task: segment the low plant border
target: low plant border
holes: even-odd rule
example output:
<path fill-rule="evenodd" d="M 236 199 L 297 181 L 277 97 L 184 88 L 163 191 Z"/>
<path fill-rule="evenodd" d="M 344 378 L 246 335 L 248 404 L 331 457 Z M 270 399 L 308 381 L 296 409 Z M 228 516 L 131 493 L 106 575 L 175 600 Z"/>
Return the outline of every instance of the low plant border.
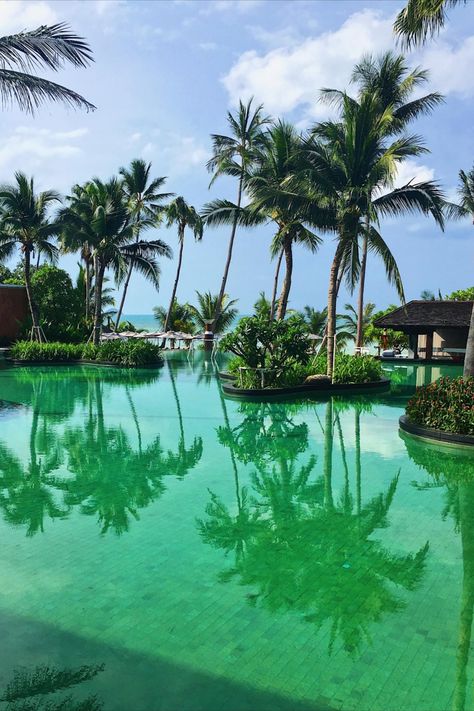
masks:
<path fill-rule="evenodd" d="M 35 360 L 28 360 L 14 359 L 6 357 L 4 360 L 8 363 L 16 367 L 27 366 L 55 366 L 84 365 L 114 367 L 119 369 L 128 368 L 144 369 L 153 368 L 158 368 L 163 367 L 164 363 L 160 361 L 153 363 L 134 365 L 128 365 L 116 363 L 108 361 L 90 360 L 60 360 L 56 361 L 50 360 L 45 360 L 41 361 Z"/>
<path fill-rule="evenodd" d="M 362 394 L 376 392 L 384 392 L 390 390 L 391 382 L 389 379 L 385 379 L 364 383 L 336 383 L 331 385 L 315 383 L 308 383 L 290 387 L 249 389 L 241 388 L 236 387 L 229 382 L 229 378 L 222 379 L 221 386 L 225 395 L 238 398 L 272 398 L 284 396 L 314 394 L 320 395 L 345 394 Z"/>
<path fill-rule="evenodd" d="M 422 439 L 428 440 L 451 446 L 462 446 L 470 448 L 474 448 L 474 435 L 459 434 L 422 426 L 411 422 L 406 415 L 402 415 L 399 419 L 399 425 L 400 429 L 412 436 Z"/>

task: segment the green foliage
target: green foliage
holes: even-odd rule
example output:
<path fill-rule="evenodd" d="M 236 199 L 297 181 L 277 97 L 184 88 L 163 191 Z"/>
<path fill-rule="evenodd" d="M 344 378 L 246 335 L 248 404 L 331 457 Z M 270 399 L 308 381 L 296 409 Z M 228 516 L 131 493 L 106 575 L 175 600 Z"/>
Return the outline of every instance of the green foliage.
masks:
<path fill-rule="evenodd" d="M 47 338 L 56 341 L 76 340 L 78 336 L 84 336 L 83 329 L 78 328 L 82 315 L 82 306 L 79 292 L 75 289 L 67 272 L 55 266 L 49 265 L 43 265 L 34 271 L 31 278 L 32 295 L 38 309 L 40 323 Z"/>
<path fill-rule="evenodd" d="M 364 333 L 364 339 L 366 343 L 373 343 L 380 344 L 385 329 L 375 327 L 374 322 L 376 320 L 398 308 L 396 305 L 390 305 L 384 310 L 379 311 L 373 314 L 370 322 L 367 326 Z M 400 332 L 387 329 L 386 333 L 387 343 L 387 347 L 390 348 L 397 346 L 401 349 L 408 348 L 409 344 L 409 338 L 407 334 Z"/>
<path fill-rule="evenodd" d="M 15 360 L 30 362 L 71 362 L 84 360 L 111 363 L 126 367 L 135 367 L 145 365 L 162 365 L 162 361 L 158 347 L 146 341 L 113 340 L 101 343 L 98 347 L 91 343 L 77 344 L 55 342 L 49 343 L 41 343 L 30 341 L 20 341 L 14 344 L 11 349 L 11 357 Z"/>
<path fill-rule="evenodd" d="M 0 284 L 7 283 L 7 280 L 10 280 L 12 277 L 12 273 L 10 269 L 4 265 L 0 263 Z"/>
<path fill-rule="evenodd" d="M 271 322 L 256 316 L 242 318 L 235 330 L 222 339 L 220 345 L 221 350 L 230 352 L 239 358 L 238 365 L 252 370 L 242 372 L 245 376 L 245 387 L 261 387 L 261 374 L 258 369 L 269 369 L 265 374 L 265 387 L 278 387 L 285 383 L 285 373 L 295 365 L 307 365 L 310 356 L 307 326 L 300 316 L 292 316 L 285 320 Z M 235 358 L 230 364 L 231 373 L 236 367 Z"/>
<path fill-rule="evenodd" d="M 461 289 L 454 291 L 450 294 L 445 297 L 449 300 L 462 301 L 469 301 L 474 300 L 474 286 L 469 288 Z"/>
<path fill-rule="evenodd" d="M 360 383 L 375 382 L 382 379 L 382 364 L 372 356 L 358 356 L 340 353 L 336 353 L 335 366 L 333 376 L 335 383 Z M 308 369 L 308 374 L 325 374 L 327 362 L 326 357 L 326 353 L 322 353 L 315 357 Z"/>
<path fill-rule="evenodd" d="M 201 293 L 197 290 L 196 293 L 198 302 L 197 306 L 191 305 L 189 306 L 192 318 L 198 330 L 204 331 L 206 322 L 213 321 L 217 309 L 218 299 L 218 295 L 213 295 L 209 292 Z M 221 304 L 219 316 L 216 322 L 213 326 L 213 332 L 216 334 L 224 333 L 229 328 L 236 317 L 238 312 L 234 307 L 237 302 L 236 298 L 232 300 L 224 293 Z"/>
<path fill-rule="evenodd" d="M 474 435 L 474 378 L 453 378 L 444 377 L 433 383 L 419 388 L 407 404 L 406 413 L 410 421 L 416 424 L 449 432 Z"/>
<path fill-rule="evenodd" d="M 194 333 L 195 327 L 192 319 L 193 313 L 192 315 L 191 307 L 187 304 L 181 304 L 175 299 L 171 310 L 171 314 L 168 325 L 169 329 L 176 331 L 182 331 L 186 333 Z M 162 330 L 166 321 L 167 313 L 167 309 L 161 306 L 153 307 L 154 317 L 157 321 Z"/>

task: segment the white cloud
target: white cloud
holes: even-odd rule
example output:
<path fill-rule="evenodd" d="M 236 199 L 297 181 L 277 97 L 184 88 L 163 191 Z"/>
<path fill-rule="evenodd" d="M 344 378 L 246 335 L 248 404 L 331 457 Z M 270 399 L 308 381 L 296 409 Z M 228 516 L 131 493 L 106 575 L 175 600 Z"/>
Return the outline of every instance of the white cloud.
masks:
<path fill-rule="evenodd" d="M 141 153 L 143 157 L 161 166 L 164 173 L 168 175 L 174 176 L 183 174 L 200 167 L 204 168 L 205 165 L 210 156 L 209 149 L 192 136 L 186 136 L 170 133 L 163 135 L 161 131 L 152 131 L 153 136 L 160 136 L 160 140 L 156 142 L 148 141 L 144 144 Z"/>
<path fill-rule="evenodd" d="M 30 30 L 35 29 L 39 26 L 45 24 L 52 24 L 57 22 L 57 16 L 55 12 L 49 4 L 43 0 L 38 0 L 35 2 L 28 2 L 25 0 L 0 0 L 0 22 L 2 35 L 19 32 L 26 29 Z"/>
<path fill-rule="evenodd" d="M 392 27 L 393 17 L 384 17 L 381 12 L 365 9 L 350 16 L 339 29 L 321 34 L 294 45 L 284 46 L 260 55 L 254 50 L 243 53 L 226 76 L 222 80 L 229 94 L 232 103 L 236 104 L 240 98 L 246 99 L 252 96 L 265 104 L 266 109 L 273 113 L 289 112 L 299 106 L 305 106 L 308 113 L 315 118 L 327 114 L 329 108 L 317 101 L 319 90 L 325 86 L 341 88 L 347 86 L 354 64 L 366 53 L 378 53 L 391 47 L 393 43 Z"/>
<path fill-rule="evenodd" d="M 395 187 L 401 187 L 405 185 L 409 182 L 426 182 L 434 179 L 434 169 L 422 164 L 417 163 L 415 160 L 407 159 L 398 166 L 397 176 L 395 180 Z"/>
<path fill-rule="evenodd" d="M 436 43 L 431 43 L 423 52 L 421 56 L 422 65 L 430 69 L 430 76 L 433 87 L 442 92 L 448 94 L 454 93 L 463 96 L 474 96 L 474 73 L 472 69 L 474 65 L 474 36 L 472 35 L 459 44 L 451 45 L 446 41 L 440 41 Z"/>
<path fill-rule="evenodd" d="M 14 170 L 20 170 L 30 173 L 36 171 L 40 165 L 44 174 L 48 173 L 47 165 L 53 160 L 72 157 L 82 152 L 80 147 L 74 142 L 87 133 L 87 129 L 78 129 L 65 132 L 55 132 L 48 129 L 36 129 L 28 127 L 20 126 L 2 140 L 0 147 L 0 173 L 2 181 L 9 179 Z"/>
<path fill-rule="evenodd" d="M 200 10 L 200 14 L 207 15 L 216 12 L 226 12 L 231 11 L 234 13 L 244 14 L 252 11 L 263 3 L 263 0 L 209 0 L 205 6 Z"/>
<path fill-rule="evenodd" d="M 218 47 L 217 43 L 213 42 L 203 42 L 198 45 L 201 50 L 206 51 L 212 51 L 217 49 Z"/>

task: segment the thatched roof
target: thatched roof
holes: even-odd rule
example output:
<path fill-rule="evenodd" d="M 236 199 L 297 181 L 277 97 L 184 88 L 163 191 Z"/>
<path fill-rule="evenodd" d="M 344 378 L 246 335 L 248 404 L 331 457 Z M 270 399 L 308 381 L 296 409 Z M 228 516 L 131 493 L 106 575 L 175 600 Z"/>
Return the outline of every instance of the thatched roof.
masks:
<path fill-rule="evenodd" d="M 379 328 L 387 328 L 401 331 L 422 333 L 443 328 L 457 328 L 468 329 L 474 302 L 470 301 L 413 300 L 374 321 L 374 325 Z"/>

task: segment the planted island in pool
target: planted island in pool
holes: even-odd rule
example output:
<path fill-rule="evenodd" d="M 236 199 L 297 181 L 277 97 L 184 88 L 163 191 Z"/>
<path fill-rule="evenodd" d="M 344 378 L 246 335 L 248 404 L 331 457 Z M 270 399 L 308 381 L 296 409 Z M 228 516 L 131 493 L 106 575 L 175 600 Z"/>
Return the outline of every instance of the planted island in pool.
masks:
<path fill-rule="evenodd" d="M 332 383 L 326 373 L 327 357 L 325 351 L 315 355 L 307 324 L 297 315 L 281 321 L 271 321 L 254 316 L 241 320 L 235 330 L 223 338 L 220 345 L 221 349 L 232 354 L 227 373 L 223 374 L 223 390 L 227 395 L 248 396 L 275 396 L 314 392 L 368 391 L 389 389 L 390 383 L 382 377 L 381 363 L 371 356 L 353 356 L 341 353 L 336 354 Z"/>

